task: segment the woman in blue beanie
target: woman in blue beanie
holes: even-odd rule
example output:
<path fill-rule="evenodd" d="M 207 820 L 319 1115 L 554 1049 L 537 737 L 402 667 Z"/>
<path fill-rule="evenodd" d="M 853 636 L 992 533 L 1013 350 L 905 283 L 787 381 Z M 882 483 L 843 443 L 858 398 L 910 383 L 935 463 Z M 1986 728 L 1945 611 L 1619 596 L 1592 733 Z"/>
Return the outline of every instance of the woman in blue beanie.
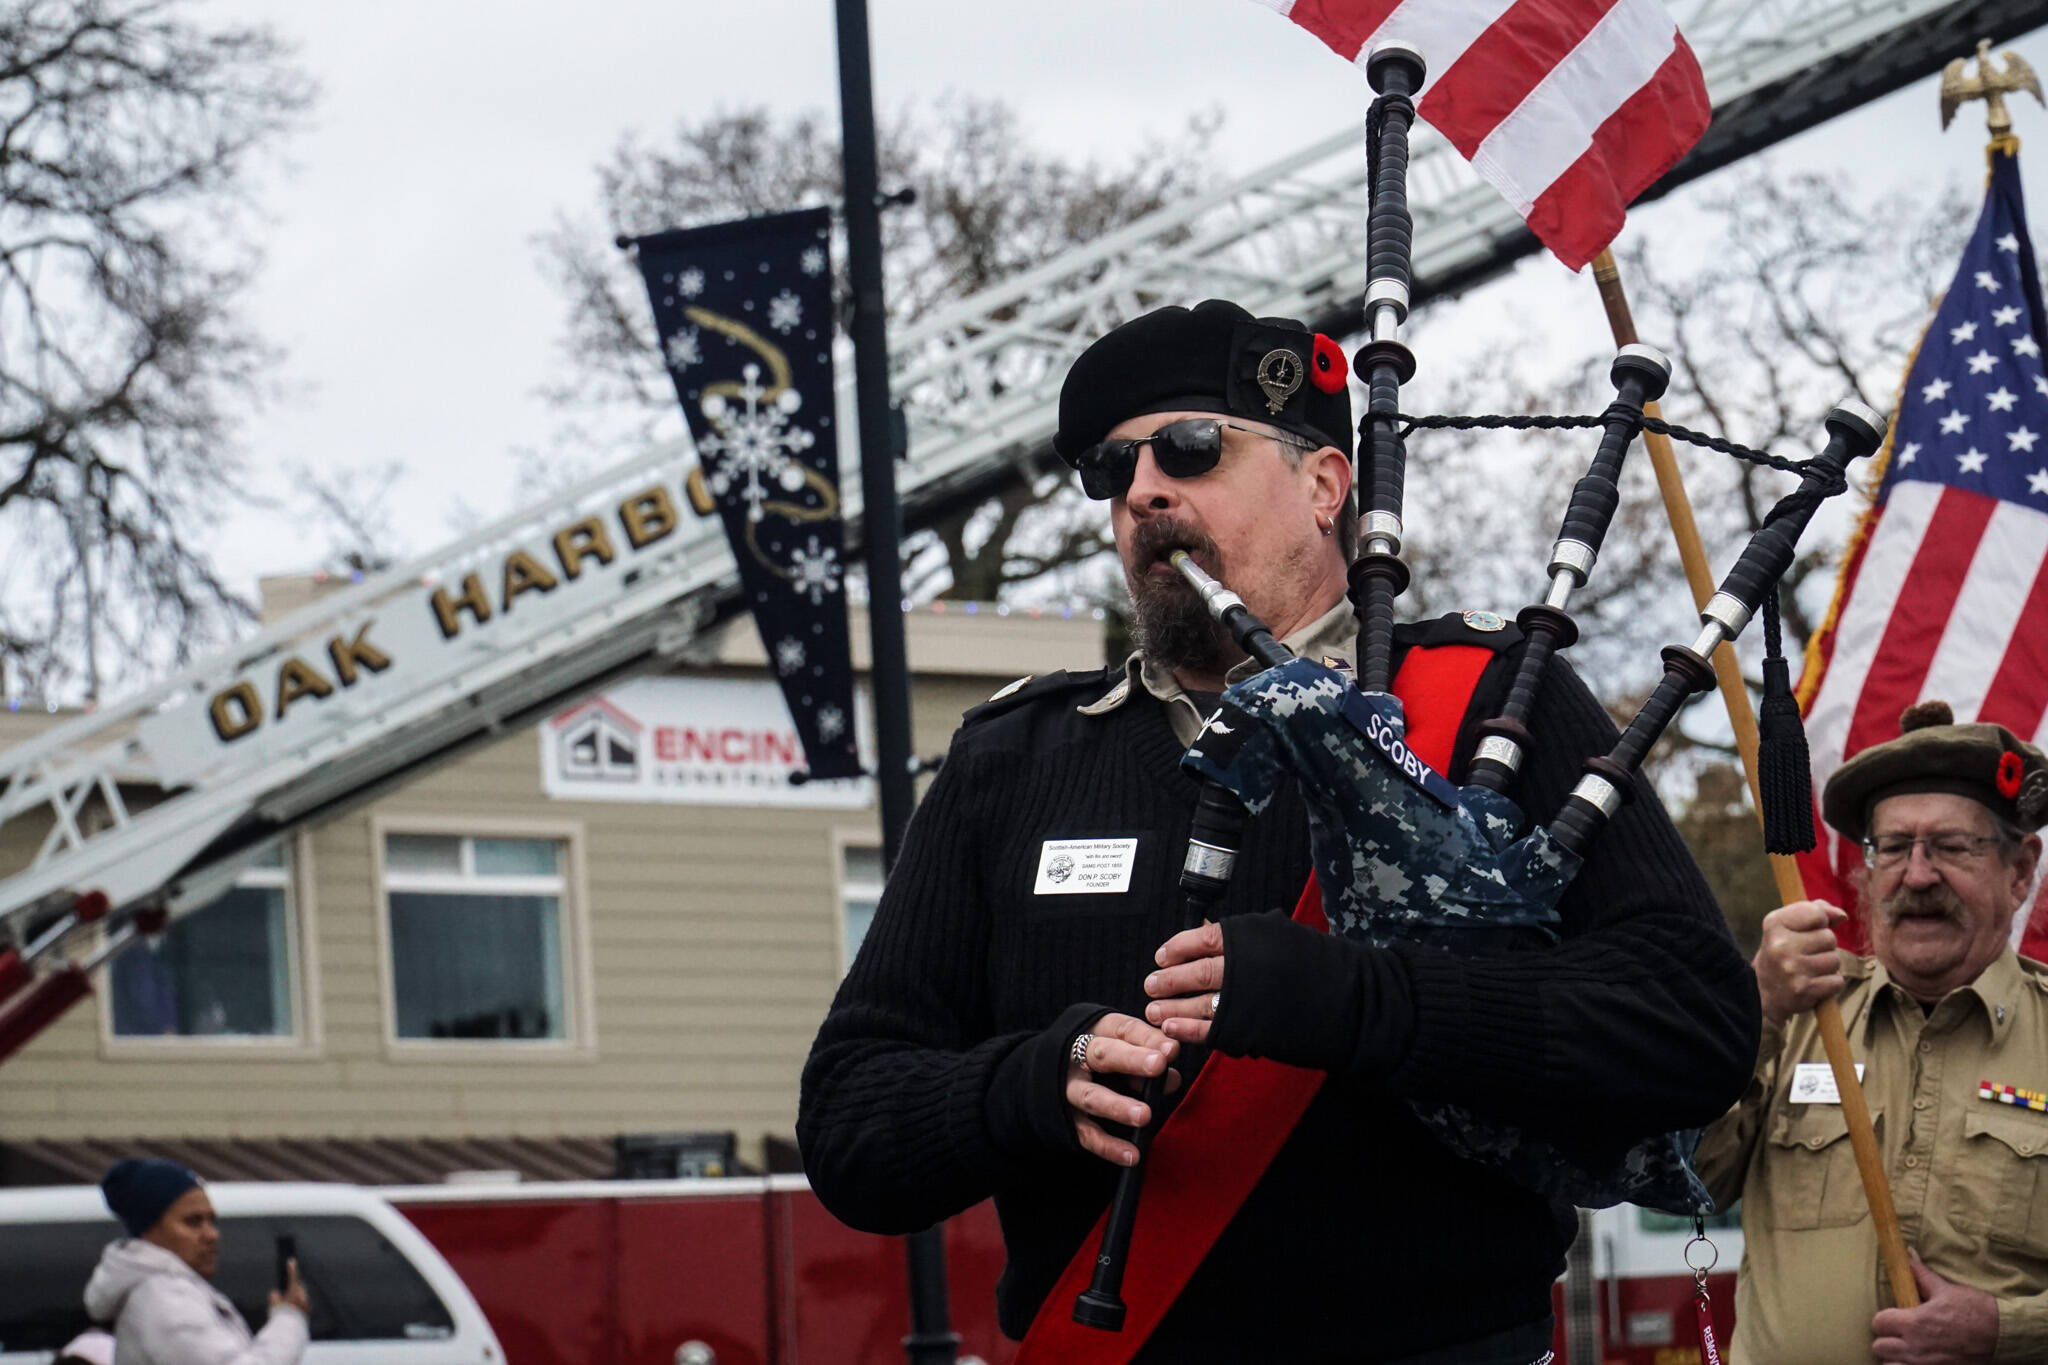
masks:
<path fill-rule="evenodd" d="M 118 1365 L 298 1365 L 307 1345 L 309 1303 L 294 1262 L 290 1264 L 287 1290 L 270 1294 L 270 1316 L 261 1331 L 252 1334 L 232 1303 L 208 1282 L 218 1262 L 219 1230 L 211 1200 L 196 1174 L 172 1161 L 124 1159 L 110 1167 L 101 1185 L 108 1206 L 130 1235 L 107 1246 L 85 1292 L 85 1308 L 95 1322 L 113 1323 Z"/>

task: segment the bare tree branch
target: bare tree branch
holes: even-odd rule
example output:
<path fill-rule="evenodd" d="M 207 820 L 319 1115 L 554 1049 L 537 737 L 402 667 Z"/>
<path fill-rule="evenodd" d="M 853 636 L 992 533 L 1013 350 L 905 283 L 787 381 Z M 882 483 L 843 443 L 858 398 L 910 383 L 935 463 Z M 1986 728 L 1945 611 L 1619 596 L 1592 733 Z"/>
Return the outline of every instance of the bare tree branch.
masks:
<path fill-rule="evenodd" d="M 1679 254 L 1666 241 L 1642 239 L 1622 258 L 1642 337 L 1672 358 L 1675 378 L 1662 404 L 1667 418 L 1788 456 L 1818 446 L 1824 413 L 1846 397 L 1889 408 L 1912 344 L 1931 313 L 1931 300 L 1954 268 L 1972 206 L 1953 193 L 1930 203 L 1896 199 L 1859 202 L 1841 179 L 1776 171 L 1766 164 L 1705 199 L 1683 233 L 1715 242 L 1714 251 Z M 1560 514 L 1590 449 L 1567 436 L 1467 437 L 1431 432 L 1414 436 L 1408 489 L 1415 584 L 1404 604 L 1415 615 L 1474 605 L 1509 611 L 1532 597 Z M 1592 579 L 1571 604 L 1583 633 L 1571 656 L 1604 697 L 1640 697 L 1655 680 L 1660 646 L 1692 633 L 1692 605 L 1647 460 L 1633 454 L 1623 476 L 1623 496 Z M 1609 400 L 1605 337 L 1586 339 L 1587 357 L 1562 377 L 1544 376 L 1534 347 L 1518 346 L 1464 369 L 1484 374 L 1490 391 L 1455 393 L 1448 411 L 1596 411 Z M 1792 480 L 1682 444 L 1677 453 L 1712 564 L 1725 567 Z M 1783 621 L 1788 653 L 1796 655 L 1816 624 L 1850 518 L 1843 507 L 1813 527 L 1785 582 Z M 1726 722 L 1712 698 L 1684 712 L 1655 757 L 1680 783 L 1707 761 L 1733 753 Z M 1530 392 L 1501 396 L 1502 374 L 1519 375 Z M 1742 641 L 1752 672 L 1761 646 Z"/>
<path fill-rule="evenodd" d="M 563 377 L 545 391 L 569 424 L 557 448 L 581 446 L 590 467 L 682 428 L 672 385 L 658 357 L 641 281 L 610 243 L 619 236 L 838 201 L 840 158 L 832 124 L 812 113 L 781 121 L 756 108 L 681 125 L 658 147 L 629 134 L 597 172 L 600 226 L 567 216 L 535 243 L 542 269 L 564 296 Z M 1215 121 L 1197 120 L 1175 142 L 1155 144 L 1116 164 L 1079 162 L 1043 152 L 1027 142 L 1014 111 L 1000 102 L 953 94 L 928 110 L 897 114 L 881 131 L 882 181 L 916 190 L 914 205 L 889 211 L 883 221 L 886 286 L 892 322 L 902 326 L 937 307 L 1018 274 L 1203 186 L 1202 161 Z M 1024 480 L 981 506 L 963 509 L 905 545 L 906 591 L 913 597 L 997 598 L 1015 586 L 1082 563 L 1107 547 L 1105 516 L 1075 494 L 1068 478 Z"/>
<path fill-rule="evenodd" d="M 104 684 L 178 662 L 223 639 L 251 609 L 210 567 L 208 537 L 225 509 L 245 499 L 233 442 L 236 411 L 253 401 L 269 352 L 235 312 L 256 260 L 245 227 L 252 159 L 296 122 L 312 93 L 281 43 L 263 28 L 201 29 L 181 16 L 176 0 L 22 0 L 0 15 L 0 467 L 0 515 L 21 558 L 0 588 L 0 657 L 17 685 L 97 695 Z"/>

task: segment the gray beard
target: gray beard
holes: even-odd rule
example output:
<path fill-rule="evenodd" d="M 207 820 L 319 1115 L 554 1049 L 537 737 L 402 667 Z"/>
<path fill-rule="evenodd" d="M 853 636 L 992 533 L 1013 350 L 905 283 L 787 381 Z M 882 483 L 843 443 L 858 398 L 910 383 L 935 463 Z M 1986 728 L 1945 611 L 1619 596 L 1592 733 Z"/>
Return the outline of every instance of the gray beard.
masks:
<path fill-rule="evenodd" d="M 1174 548 L 1186 549 L 1213 564 L 1217 554 L 1214 542 L 1194 529 L 1169 518 L 1143 523 L 1134 535 L 1130 554 L 1139 571 L 1126 577 L 1132 603 L 1132 636 L 1146 658 L 1171 670 L 1220 676 L 1234 659 L 1234 647 L 1226 629 L 1212 617 L 1194 588 L 1177 573 L 1164 577 L 1149 573 L 1149 565 Z"/>
<path fill-rule="evenodd" d="M 1223 627 L 1215 621 L 1189 585 L 1178 582 L 1152 585 L 1150 590 L 1133 594 L 1133 639 L 1147 658 L 1171 670 L 1211 675 L 1221 675 L 1230 663 L 1229 638 Z"/>

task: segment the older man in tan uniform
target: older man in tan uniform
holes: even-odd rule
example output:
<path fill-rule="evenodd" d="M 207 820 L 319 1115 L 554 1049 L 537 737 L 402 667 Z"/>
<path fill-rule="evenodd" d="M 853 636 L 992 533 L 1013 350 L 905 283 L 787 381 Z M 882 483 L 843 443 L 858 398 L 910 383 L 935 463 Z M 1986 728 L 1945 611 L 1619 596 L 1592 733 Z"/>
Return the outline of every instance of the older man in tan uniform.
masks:
<path fill-rule="evenodd" d="M 1704 1134 L 1696 1163 L 1719 1203 L 1742 1197 L 1745 1243 L 1730 1356 L 1735 1365 L 1835 1365 L 1866 1360 L 2048 1362 L 2048 968 L 2017 956 L 2009 944 L 2013 918 L 2031 890 L 2048 814 L 2048 761 L 2000 725 L 1953 723 L 1948 706 L 1937 701 L 1907 711 L 1899 738 L 1863 751 L 1836 773 L 1823 792 L 1824 818 L 1866 850 L 1861 886 L 1873 957 L 1837 952 L 1833 930 L 1845 912 L 1822 901 L 1795 902 L 1767 915 L 1755 967 L 1766 1022 L 1756 1071 L 1743 1100 Z M 1810 1010 L 1838 996 L 1924 1302 L 1911 1310 L 1893 1307 L 1845 1124 Z"/>

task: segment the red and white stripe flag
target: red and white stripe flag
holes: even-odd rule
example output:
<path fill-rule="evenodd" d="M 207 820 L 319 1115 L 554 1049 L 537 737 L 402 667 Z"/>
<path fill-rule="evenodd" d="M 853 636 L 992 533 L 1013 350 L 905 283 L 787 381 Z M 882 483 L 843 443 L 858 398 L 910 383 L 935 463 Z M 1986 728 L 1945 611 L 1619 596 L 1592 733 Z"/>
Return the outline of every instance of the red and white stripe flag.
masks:
<path fill-rule="evenodd" d="M 1368 51 L 1381 40 L 1401 40 L 1421 51 L 1429 73 L 1417 106 L 1419 115 L 1442 133 L 1519 212 L 1542 243 L 1576 271 L 1619 234 L 1627 206 L 1692 148 L 1709 125 L 1710 104 L 1698 62 L 1658 0 L 1256 0 L 1307 29 L 1340 55 L 1363 67 Z"/>
<path fill-rule="evenodd" d="M 1987 201 L 1954 281 L 1917 349 L 1899 399 L 1875 500 L 1853 539 L 1829 617 L 1811 642 L 1801 687 L 1817 792 L 1849 756 L 1898 735 L 1900 712 L 1922 699 L 1949 701 L 1957 720 L 1995 722 L 2037 745 L 2048 741 L 2048 374 L 2042 366 L 2048 331 L 2014 155 L 1995 155 Z M 1807 893 L 1855 910 L 1851 879 L 1861 850 L 1823 825 L 1818 849 L 1799 858 Z M 2038 896 L 2015 921 L 2015 945 L 2032 957 L 2048 960 L 2048 922 Z M 1860 917 L 1852 923 L 1852 941 L 1861 939 Z"/>

